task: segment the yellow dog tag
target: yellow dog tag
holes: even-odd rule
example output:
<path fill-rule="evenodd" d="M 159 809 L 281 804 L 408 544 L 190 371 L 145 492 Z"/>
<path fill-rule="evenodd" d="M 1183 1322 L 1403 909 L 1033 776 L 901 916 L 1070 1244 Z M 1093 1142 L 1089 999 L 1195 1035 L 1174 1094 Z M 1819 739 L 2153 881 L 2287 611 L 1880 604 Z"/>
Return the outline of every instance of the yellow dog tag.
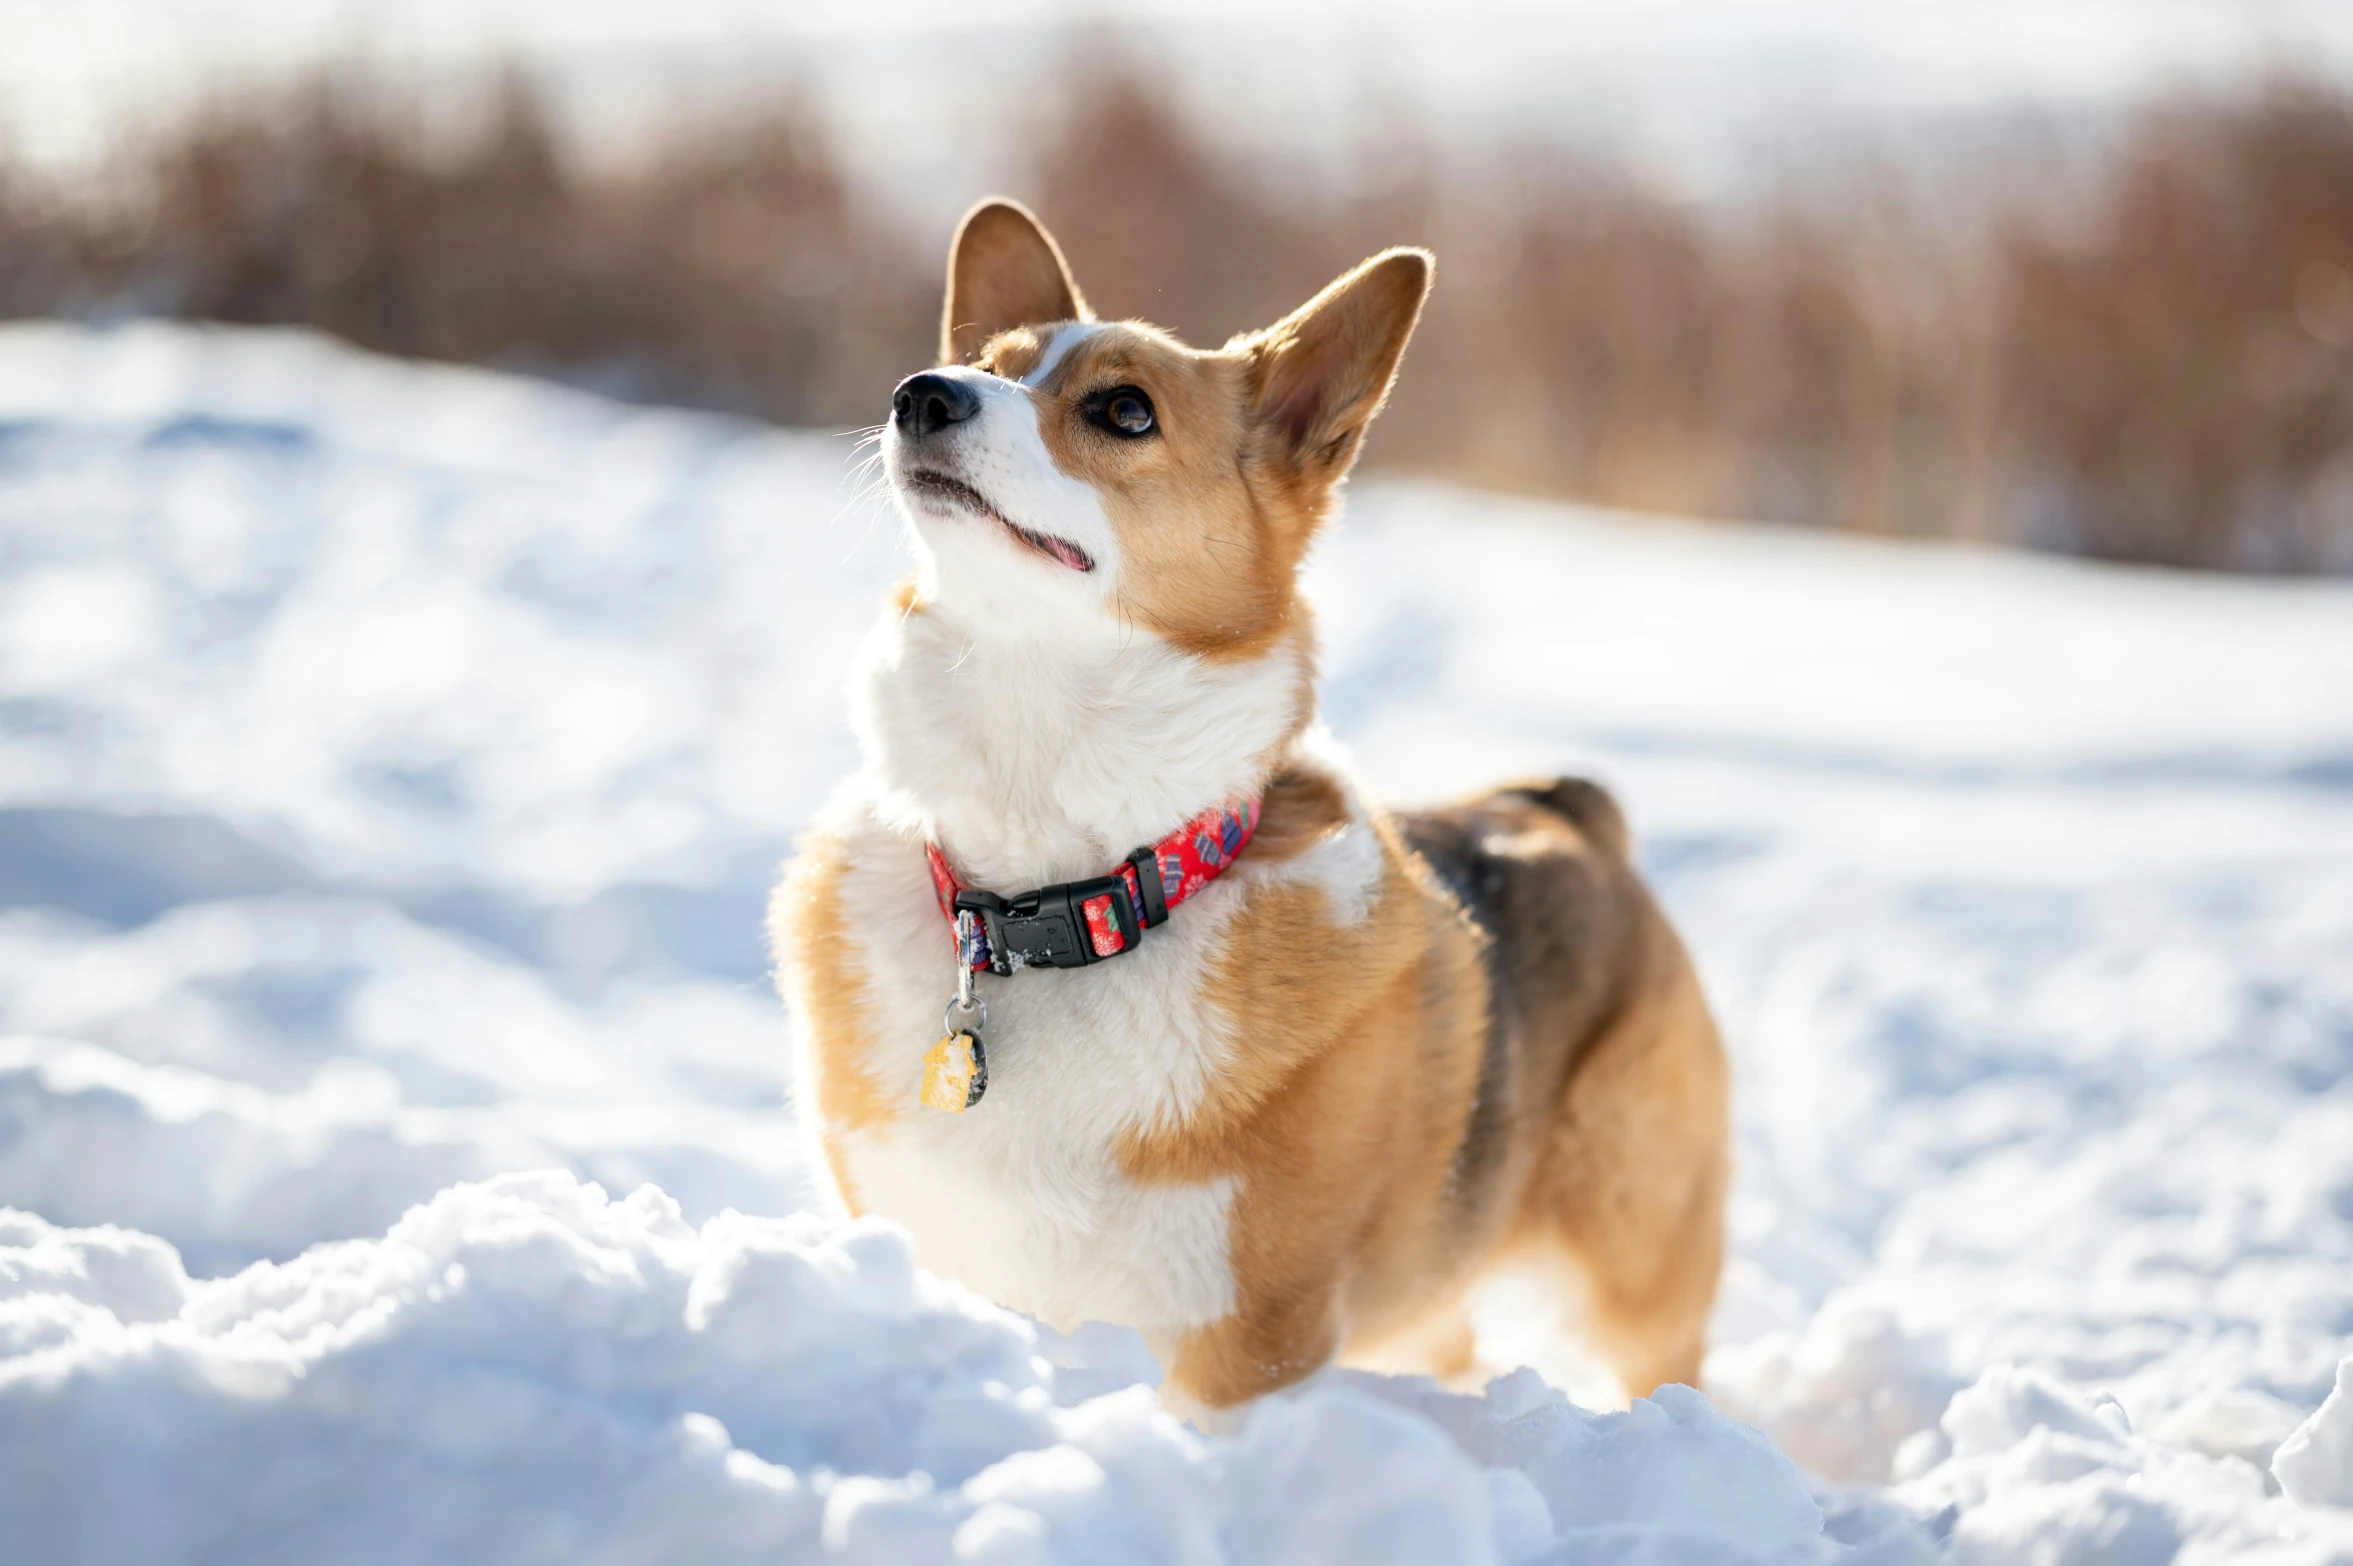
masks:
<path fill-rule="evenodd" d="M 921 1093 L 922 1101 L 933 1108 L 960 1114 L 981 1100 L 987 1081 L 985 1052 L 976 1033 L 956 1032 L 944 1037 L 925 1054 Z"/>

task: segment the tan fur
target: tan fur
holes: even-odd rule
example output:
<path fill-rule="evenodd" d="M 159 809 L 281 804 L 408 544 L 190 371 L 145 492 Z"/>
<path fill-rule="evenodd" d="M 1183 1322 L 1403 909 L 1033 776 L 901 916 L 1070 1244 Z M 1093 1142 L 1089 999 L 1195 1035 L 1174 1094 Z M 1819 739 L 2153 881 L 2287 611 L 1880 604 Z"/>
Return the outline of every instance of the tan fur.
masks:
<path fill-rule="evenodd" d="M 843 1161 L 837 1134 L 886 1123 L 901 1112 L 859 1064 L 871 1036 L 860 995 L 864 976 L 854 960 L 838 889 L 848 866 L 842 842 L 824 833 L 811 833 L 801 841 L 796 857 L 769 902 L 768 923 L 771 948 L 776 953 L 826 953 L 828 960 L 779 962 L 779 985 L 802 1022 L 801 1091 L 809 1097 L 827 1134 L 819 1138 L 837 1189 L 852 1213 L 862 1209 Z"/>
<path fill-rule="evenodd" d="M 1572 779 L 1523 783 L 1425 813 L 1351 818 L 1351 791 L 1297 743 L 1312 713 L 1313 629 L 1297 595 L 1297 569 L 1390 386 L 1430 281 L 1429 257 L 1400 250 L 1367 261 L 1276 326 L 1204 352 L 1140 323 L 1104 323 L 1070 344 L 1032 396 L 1054 465 L 1099 494 L 1121 551 L 1121 617 L 1210 664 L 1288 649 L 1298 668 L 1298 720 L 1263 762 L 1262 823 L 1233 880 L 1242 890 L 1198 1006 L 1227 1020 L 1234 1043 L 1205 1095 L 1182 1116 L 1131 1126 L 1116 1155 L 1130 1182 L 1184 1188 L 1229 1178 L 1233 1313 L 1183 1335 L 1167 1372 L 1174 1397 L 1231 1406 L 1296 1379 L 1336 1356 L 1453 1374 L 1470 1366 L 1466 1294 L 1495 1265 L 1536 1260 L 1576 1277 L 1594 1342 L 1634 1394 L 1697 1377 L 1720 1263 L 1728 1152 L 1726 1064 L 1688 957 L 1631 866 L 1625 824 L 1605 792 Z M 867 1126 L 896 1112 L 857 1068 L 865 1028 L 839 900 L 839 846 L 813 838 L 779 895 L 773 924 L 786 985 L 810 1036 L 810 1086 L 823 1134 Z M 1058 249 L 1022 208 L 993 203 L 968 216 L 952 256 L 943 353 L 1016 382 L 1036 370 L 1062 323 L 1088 318 Z M 1287 873 L 1338 833 L 1370 829 L 1379 855 L 1368 907 L 1344 910 L 1314 875 Z M 1086 418 L 1087 398 L 1119 385 L 1144 389 L 1160 415 L 1156 439 L 1124 440 Z"/>
<path fill-rule="evenodd" d="M 1001 200 L 979 204 L 964 218 L 952 243 L 942 321 L 941 356 L 944 363 L 969 359 L 980 345 L 1008 328 L 1033 322 L 1092 319 L 1055 241 L 1022 206 Z"/>

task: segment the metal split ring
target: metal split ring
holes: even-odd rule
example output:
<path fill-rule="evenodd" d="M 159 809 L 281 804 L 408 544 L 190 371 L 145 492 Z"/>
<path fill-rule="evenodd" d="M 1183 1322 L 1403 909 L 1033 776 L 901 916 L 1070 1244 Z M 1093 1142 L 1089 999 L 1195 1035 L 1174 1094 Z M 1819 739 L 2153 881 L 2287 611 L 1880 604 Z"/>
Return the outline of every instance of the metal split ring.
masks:
<path fill-rule="evenodd" d="M 951 1037 L 960 1032 L 970 1031 L 976 1034 L 985 1030 L 987 1013 L 985 1001 L 958 997 L 949 1001 L 943 1015 L 943 1032 Z M 961 1025 L 955 1020 L 960 1010 L 973 1019 L 967 1025 Z"/>

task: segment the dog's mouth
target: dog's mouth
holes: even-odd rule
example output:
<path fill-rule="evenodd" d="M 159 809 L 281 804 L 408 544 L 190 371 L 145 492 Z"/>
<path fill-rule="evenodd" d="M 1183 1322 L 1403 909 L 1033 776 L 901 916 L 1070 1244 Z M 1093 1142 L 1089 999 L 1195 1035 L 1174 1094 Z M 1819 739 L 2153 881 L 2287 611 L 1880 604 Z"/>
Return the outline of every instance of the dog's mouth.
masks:
<path fill-rule="evenodd" d="M 1096 564 L 1090 555 L 1076 544 L 1056 536 L 1027 529 L 1009 520 L 973 486 L 935 470 L 917 469 L 905 474 L 901 482 L 906 490 L 934 514 L 953 509 L 971 513 L 995 522 L 1026 547 L 1076 572 L 1091 573 Z"/>

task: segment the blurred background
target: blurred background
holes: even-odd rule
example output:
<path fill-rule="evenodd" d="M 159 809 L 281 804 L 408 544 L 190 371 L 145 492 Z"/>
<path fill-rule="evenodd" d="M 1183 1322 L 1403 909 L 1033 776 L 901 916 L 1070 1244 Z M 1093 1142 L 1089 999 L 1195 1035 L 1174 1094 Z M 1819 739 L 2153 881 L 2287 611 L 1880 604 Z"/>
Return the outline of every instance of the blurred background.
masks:
<path fill-rule="evenodd" d="M 893 378 L 927 362 L 945 234 L 975 192 L 1016 192 L 1059 234 L 1100 310 L 1149 316 L 1204 344 L 1268 321 L 1371 248 L 1411 240 L 1438 250 L 1442 279 L 1372 465 L 1615 507 L 1994 543 L 2183 567 L 2262 572 L 2353 570 L 2353 10 L 2321 0 L 1995 0 L 1966 6 L 1826 0 L 1144 7 L 795 4 L 558 5 L 529 0 L 375 8 L 340 0 L 104 0 L 68 7 L 10 0 L 0 24 L 0 316 L 163 317 L 314 326 L 374 351 L 519 369 L 619 395 L 817 427 L 871 423 Z"/>

